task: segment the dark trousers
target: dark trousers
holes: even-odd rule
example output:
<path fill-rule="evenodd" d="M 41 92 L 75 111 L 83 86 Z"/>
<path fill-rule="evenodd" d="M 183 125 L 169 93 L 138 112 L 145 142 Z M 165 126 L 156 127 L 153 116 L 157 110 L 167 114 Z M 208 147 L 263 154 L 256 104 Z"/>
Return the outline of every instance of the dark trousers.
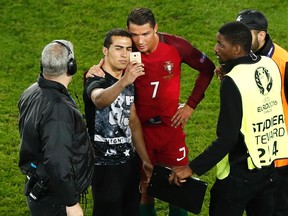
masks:
<path fill-rule="evenodd" d="M 278 185 L 278 176 L 274 165 L 270 167 L 251 171 L 242 169 L 231 169 L 230 173 L 228 177 L 222 180 L 217 179 L 210 192 L 210 201 L 209 216 L 242 216 L 246 209 L 247 216 L 272 216 L 274 208 L 274 194 L 276 189 Z"/>
<path fill-rule="evenodd" d="M 95 166 L 94 175 L 92 183 L 92 188 L 94 204 L 93 209 L 93 216 L 136 216 L 140 215 L 139 209 L 140 199 L 139 185 L 140 181 L 140 173 L 139 160 L 137 157 L 124 164 L 116 165 L 99 166 Z"/>
<path fill-rule="evenodd" d="M 275 210 L 273 216 L 288 216 L 288 166 L 284 166 L 277 169 L 279 177 L 279 185 L 275 193 L 275 199 L 276 197 L 275 204 Z"/>
<path fill-rule="evenodd" d="M 34 216 L 67 216 L 66 211 L 66 207 L 62 205 L 56 204 L 57 202 L 53 196 L 48 194 L 46 194 L 37 201 L 34 200 L 28 196 L 26 198 L 28 207 L 29 207 L 31 215 Z"/>

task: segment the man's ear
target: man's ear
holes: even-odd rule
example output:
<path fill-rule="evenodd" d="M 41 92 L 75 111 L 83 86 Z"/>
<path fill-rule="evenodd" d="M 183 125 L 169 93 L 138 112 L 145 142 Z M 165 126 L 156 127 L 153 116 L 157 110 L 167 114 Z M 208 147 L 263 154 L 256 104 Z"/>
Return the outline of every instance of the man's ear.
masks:
<path fill-rule="evenodd" d="M 243 50 L 242 49 L 240 45 L 233 45 L 234 54 L 237 56 L 240 55 Z"/>
<path fill-rule="evenodd" d="M 157 33 L 158 29 L 158 24 L 156 22 L 154 29 L 154 33 Z"/>
<path fill-rule="evenodd" d="M 265 43 L 266 34 L 268 34 L 264 31 L 260 31 L 260 33 L 259 31 L 257 35 L 258 39 L 258 40 L 260 43 L 264 41 Z"/>
<path fill-rule="evenodd" d="M 105 57 L 108 53 L 108 49 L 107 48 L 103 46 L 102 48 L 102 52 Z"/>

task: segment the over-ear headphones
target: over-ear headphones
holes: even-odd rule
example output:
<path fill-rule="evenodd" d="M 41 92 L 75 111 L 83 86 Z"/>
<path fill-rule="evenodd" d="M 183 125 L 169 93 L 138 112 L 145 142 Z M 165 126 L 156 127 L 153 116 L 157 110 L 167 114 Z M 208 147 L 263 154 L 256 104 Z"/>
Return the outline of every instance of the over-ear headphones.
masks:
<path fill-rule="evenodd" d="M 57 43 L 63 46 L 67 49 L 68 53 L 68 57 L 69 59 L 67 63 L 67 71 L 68 75 L 74 75 L 77 71 L 77 67 L 76 60 L 73 56 L 73 53 L 69 47 L 70 46 L 68 46 L 62 42 L 58 40 L 55 40 L 51 43 Z M 42 62 L 40 62 L 40 69 L 42 73 L 43 71 L 43 69 Z"/>

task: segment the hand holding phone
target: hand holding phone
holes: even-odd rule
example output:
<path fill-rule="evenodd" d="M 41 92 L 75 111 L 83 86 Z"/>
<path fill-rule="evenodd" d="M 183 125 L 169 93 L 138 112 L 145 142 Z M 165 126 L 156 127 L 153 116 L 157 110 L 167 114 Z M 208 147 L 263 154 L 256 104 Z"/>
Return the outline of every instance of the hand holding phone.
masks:
<path fill-rule="evenodd" d="M 139 52 L 131 52 L 130 55 L 130 62 L 135 61 L 138 63 L 142 63 L 141 57 L 141 53 Z"/>

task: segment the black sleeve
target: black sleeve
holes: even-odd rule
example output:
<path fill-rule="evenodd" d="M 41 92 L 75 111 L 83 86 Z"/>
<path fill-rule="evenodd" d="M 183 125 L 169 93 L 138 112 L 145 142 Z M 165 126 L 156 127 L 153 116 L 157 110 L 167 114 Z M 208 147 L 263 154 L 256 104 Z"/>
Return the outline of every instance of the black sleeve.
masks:
<path fill-rule="evenodd" d="M 242 116 L 242 104 L 240 92 L 239 92 L 237 87 L 231 78 L 226 75 L 221 82 L 220 95 L 220 111 L 218 119 L 217 132 L 217 139 L 210 144 L 204 151 L 193 160 L 189 164 L 193 172 L 200 176 L 211 169 L 237 145 L 241 126 Z"/>
<path fill-rule="evenodd" d="M 92 89 L 99 88 L 106 88 L 107 86 L 108 85 L 106 80 L 104 80 L 106 79 L 101 77 L 95 76 L 94 77 L 88 78 L 85 85 L 84 89 L 86 93 L 88 96 L 88 98 L 91 98 L 91 92 L 94 90 Z"/>

